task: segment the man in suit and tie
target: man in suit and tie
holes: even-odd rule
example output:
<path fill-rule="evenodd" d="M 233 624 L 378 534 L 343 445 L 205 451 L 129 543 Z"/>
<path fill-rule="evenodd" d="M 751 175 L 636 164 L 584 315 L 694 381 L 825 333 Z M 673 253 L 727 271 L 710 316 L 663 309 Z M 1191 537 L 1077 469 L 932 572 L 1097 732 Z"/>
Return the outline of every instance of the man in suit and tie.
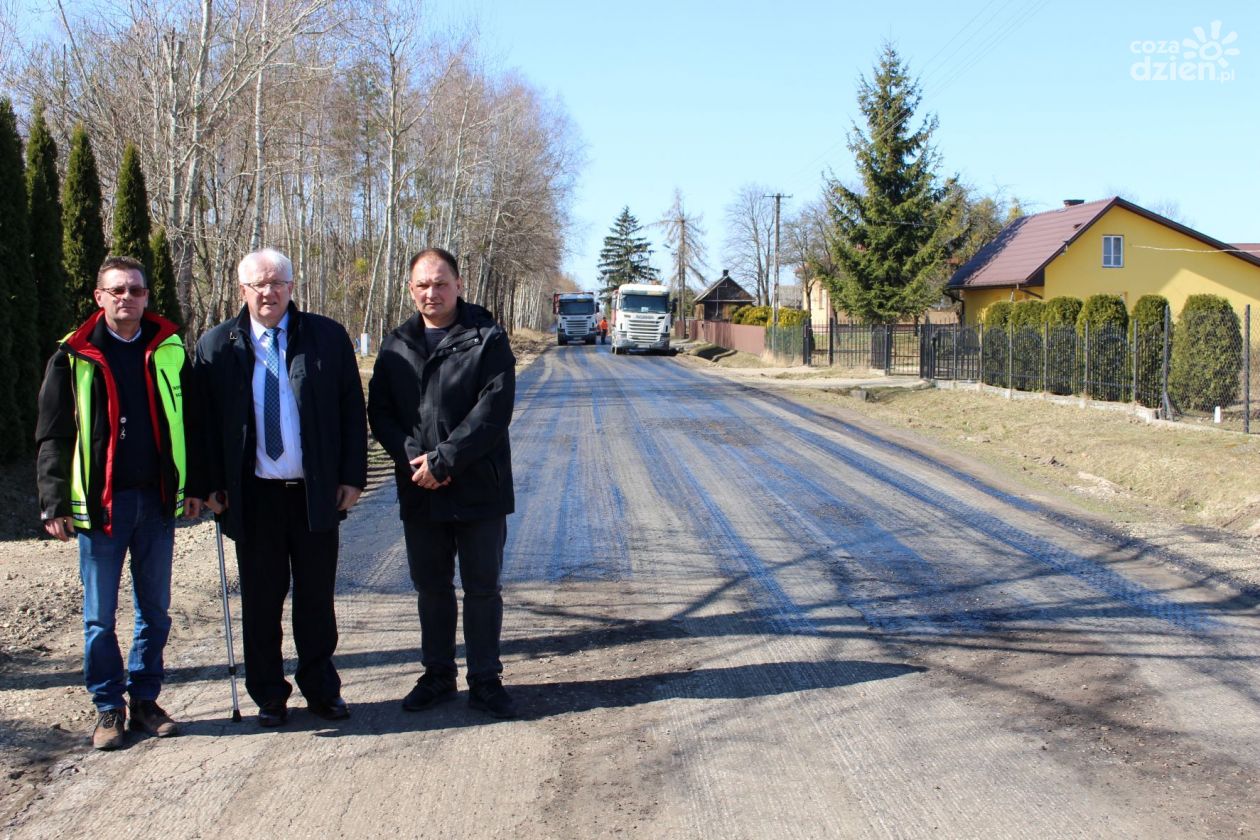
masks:
<path fill-rule="evenodd" d="M 291 261 L 273 248 L 246 254 L 237 269 L 244 306 L 239 314 L 209 331 L 198 342 L 192 366 L 202 405 L 207 481 L 199 491 L 236 545 L 241 588 L 246 689 L 259 708 L 258 723 L 270 727 L 285 724 L 292 687 L 286 679 L 281 649 L 283 605 L 293 579 L 292 629 L 299 662 L 293 677 L 313 714 L 329 721 L 347 718 L 350 711 L 341 696 L 341 680 L 332 660 L 338 638 L 334 602 L 340 524 L 366 485 L 366 425 L 363 395 L 353 345 L 343 325 L 325 317 L 300 310 L 291 302 L 293 275 Z"/>

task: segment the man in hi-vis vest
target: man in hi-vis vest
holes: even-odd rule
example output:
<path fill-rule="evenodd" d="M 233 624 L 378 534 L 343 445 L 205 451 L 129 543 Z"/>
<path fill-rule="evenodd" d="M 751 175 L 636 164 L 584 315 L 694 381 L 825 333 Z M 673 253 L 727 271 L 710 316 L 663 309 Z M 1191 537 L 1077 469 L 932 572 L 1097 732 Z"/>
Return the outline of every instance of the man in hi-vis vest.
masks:
<path fill-rule="evenodd" d="M 129 707 L 132 729 L 163 738 L 177 733 L 177 725 L 156 702 L 164 678 L 163 653 L 169 631 L 170 588 L 175 516 L 198 517 L 201 502 L 184 497 L 189 472 L 183 383 L 190 364 L 174 323 L 144 310 L 149 293 L 142 263 L 129 257 L 108 257 L 98 272 L 94 298 L 100 309 L 66 338 L 48 362 L 39 397 L 36 468 L 41 516 L 46 533 L 65 542 L 77 533 L 84 611 L 84 677 L 98 713 L 92 746 L 106 751 L 122 746 Z M 134 636 L 125 668 L 115 633 L 115 616 L 124 559 L 129 554 L 135 599 Z"/>

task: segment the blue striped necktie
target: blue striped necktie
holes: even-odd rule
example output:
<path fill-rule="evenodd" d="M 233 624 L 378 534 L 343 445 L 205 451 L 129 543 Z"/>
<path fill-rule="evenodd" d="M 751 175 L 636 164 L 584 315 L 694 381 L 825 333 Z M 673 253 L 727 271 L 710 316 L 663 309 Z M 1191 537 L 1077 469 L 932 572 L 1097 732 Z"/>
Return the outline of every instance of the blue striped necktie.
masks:
<path fill-rule="evenodd" d="M 279 328 L 270 328 L 265 331 L 263 342 L 266 349 L 264 387 L 264 408 L 265 450 L 269 458 L 276 460 L 283 454 L 284 448 L 280 420 L 279 377 L 280 366 L 279 353 Z"/>

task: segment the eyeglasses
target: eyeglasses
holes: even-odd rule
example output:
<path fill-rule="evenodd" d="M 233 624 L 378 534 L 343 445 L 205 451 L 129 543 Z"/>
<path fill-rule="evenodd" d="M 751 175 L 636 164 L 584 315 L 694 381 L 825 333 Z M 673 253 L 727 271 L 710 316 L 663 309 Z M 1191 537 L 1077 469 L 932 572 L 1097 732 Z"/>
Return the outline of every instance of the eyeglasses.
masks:
<path fill-rule="evenodd" d="M 276 281 L 272 282 L 242 282 L 241 285 L 248 288 L 257 293 L 263 293 L 267 292 L 278 291 L 290 285 L 292 281 Z"/>
<path fill-rule="evenodd" d="M 142 298 L 146 296 L 149 291 L 146 287 L 138 286 L 121 285 L 110 287 L 98 287 L 98 289 L 116 298 L 120 298 L 129 295 L 134 298 Z"/>

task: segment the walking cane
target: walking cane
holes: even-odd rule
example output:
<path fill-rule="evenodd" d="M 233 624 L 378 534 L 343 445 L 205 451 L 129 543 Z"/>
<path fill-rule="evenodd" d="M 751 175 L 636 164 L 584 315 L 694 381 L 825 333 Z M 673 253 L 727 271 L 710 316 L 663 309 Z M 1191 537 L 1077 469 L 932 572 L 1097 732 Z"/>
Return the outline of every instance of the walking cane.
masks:
<path fill-rule="evenodd" d="M 239 708 L 234 651 L 233 634 L 227 586 L 223 539 L 220 523 L 216 517 L 215 528 L 221 585 L 221 591 L 227 649 L 228 672 L 230 676 L 232 703 L 232 722 L 240 722 L 242 718 Z"/>

